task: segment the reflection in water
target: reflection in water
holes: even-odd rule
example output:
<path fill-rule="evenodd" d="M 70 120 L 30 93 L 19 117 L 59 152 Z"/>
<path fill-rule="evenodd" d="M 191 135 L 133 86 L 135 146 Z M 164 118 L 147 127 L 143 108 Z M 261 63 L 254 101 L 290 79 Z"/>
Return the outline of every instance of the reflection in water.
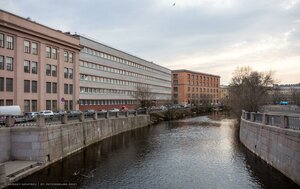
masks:
<path fill-rule="evenodd" d="M 236 127 L 232 119 L 227 119 L 221 114 L 211 114 L 213 115 L 196 117 L 178 121 L 166 122 L 153 126 L 151 126 L 120 134 L 93 145 L 68 158 L 65 159 L 35 174 L 24 179 L 20 183 L 67 183 L 76 184 L 76 186 L 67 186 L 70 188 L 297 188 L 297 185 L 293 183 L 279 172 L 269 166 L 246 149 L 239 143 L 236 137 Z M 56 188 L 62 188 L 60 185 Z"/>

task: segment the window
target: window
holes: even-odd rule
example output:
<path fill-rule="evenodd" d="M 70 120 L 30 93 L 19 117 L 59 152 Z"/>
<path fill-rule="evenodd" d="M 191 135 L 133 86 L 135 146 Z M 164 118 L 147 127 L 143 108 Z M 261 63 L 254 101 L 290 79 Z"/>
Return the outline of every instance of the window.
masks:
<path fill-rule="evenodd" d="M 31 70 L 32 74 L 37 74 L 37 62 L 31 62 Z"/>
<path fill-rule="evenodd" d="M 73 69 L 69 69 L 69 78 L 72 79 L 73 79 Z"/>
<path fill-rule="evenodd" d="M 57 111 L 57 100 L 52 100 L 52 111 Z"/>
<path fill-rule="evenodd" d="M 64 51 L 64 61 L 67 62 L 68 62 L 68 52 Z"/>
<path fill-rule="evenodd" d="M 37 81 L 32 81 L 32 93 L 37 93 Z"/>
<path fill-rule="evenodd" d="M 37 100 L 32 100 L 31 103 L 33 113 L 34 112 L 38 111 L 37 110 Z"/>
<path fill-rule="evenodd" d="M 51 93 L 51 82 L 46 82 L 46 93 Z"/>
<path fill-rule="evenodd" d="M 55 77 L 57 76 L 57 66 L 52 65 L 52 76 Z"/>
<path fill-rule="evenodd" d="M 0 47 L 4 48 L 4 34 L 0 33 Z"/>
<path fill-rule="evenodd" d="M 73 63 L 73 53 L 69 53 L 69 62 L 72 63 Z"/>
<path fill-rule="evenodd" d="M 0 56 L 0 70 L 4 70 L 4 66 L 5 68 L 4 63 L 4 56 Z"/>
<path fill-rule="evenodd" d="M 26 60 L 24 60 L 24 73 L 30 73 L 30 61 Z"/>
<path fill-rule="evenodd" d="M 73 94 L 73 85 L 71 83 L 69 86 L 69 94 Z"/>
<path fill-rule="evenodd" d="M 13 92 L 13 78 L 6 78 L 6 91 L 11 92 Z"/>
<path fill-rule="evenodd" d="M 64 84 L 64 94 L 68 94 L 68 84 Z"/>
<path fill-rule="evenodd" d="M 24 80 L 24 91 L 25 93 L 29 93 L 30 91 L 30 80 Z"/>
<path fill-rule="evenodd" d="M 30 100 L 24 100 L 24 112 L 30 112 Z"/>
<path fill-rule="evenodd" d="M 25 40 L 24 43 L 24 53 L 30 53 L 30 42 Z"/>
<path fill-rule="evenodd" d="M 6 69 L 9 71 L 13 71 L 13 58 L 11 57 L 6 57 Z"/>
<path fill-rule="evenodd" d="M 4 77 L 0 77 L 0 91 L 4 91 Z"/>
<path fill-rule="evenodd" d="M 52 48 L 52 57 L 53 59 L 57 59 L 57 49 L 56 48 Z"/>
<path fill-rule="evenodd" d="M 64 68 L 64 78 L 68 78 L 68 68 Z"/>
<path fill-rule="evenodd" d="M 12 106 L 13 104 L 13 100 L 9 99 L 7 100 L 6 101 L 6 106 Z"/>
<path fill-rule="evenodd" d="M 52 85 L 52 93 L 57 93 L 57 83 L 53 82 Z"/>
<path fill-rule="evenodd" d="M 52 65 L 48 64 L 46 66 L 46 74 L 47 76 L 51 76 L 51 66 Z"/>
<path fill-rule="evenodd" d="M 73 110 L 73 101 L 71 100 L 70 99 L 69 104 L 70 109 L 68 110 Z"/>
<path fill-rule="evenodd" d="M 4 100 L 0 100 L 0 106 L 4 106 Z"/>
<path fill-rule="evenodd" d="M 13 49 L 14 47 L 14 40 L 12 36 L 7 36 L 7 49 Z"/>
<path fill-rule="evenodd" d="M 32 42 L 31 46 L 32 48 L 32 54 L 37 55 L 38 54 L 38 50 L 37 45 L 38 47 L 37 43 Z"/>
<path fill-rule="evenodd" d="M 51 48 L 50 47 L 46 47 L 46 58 L 51 58 Z"/>
<path fill-rule="evenodd" d="M 64 107 L 66 111 L 70 110 L 68 109 L 69 105 L 68 100 L 65 100 L 65 104 Z"/>
<path fill-rule="evenodd" d="M 51 100 L 46 100 L 46 108 L 47 110 L 51 110 Z"/>

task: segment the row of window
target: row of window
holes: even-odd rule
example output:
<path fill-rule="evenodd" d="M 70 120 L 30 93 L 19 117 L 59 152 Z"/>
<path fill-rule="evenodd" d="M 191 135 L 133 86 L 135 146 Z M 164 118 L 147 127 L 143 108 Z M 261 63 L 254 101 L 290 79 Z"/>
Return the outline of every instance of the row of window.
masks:
<path fill-rule="evenodd" d="M 153 80 L 155 81 L 162 82 L 162 81 L 167 83 L 170 84 L 170 81 L 168 81 L 161 79 L 140 74 L 132 72 L 119 69 L 105 66 L 97 64 L 84 61 L 80 61 L 80 66 L 88 68 L 95 69 L 103 71 L 105 71 L 117 74 L 129 76 L 134 77 L 145 79 Z"/>
<path fill-rule="evenodd" d="M 24 112 L 31 112 L 29 111 L 36 112 L 37 110 L 37 100 L 24 100 Z"/>
<path fill-rule="evenodd" d="M 80 87 L 80 93 L 86 93 L 103 94 L 111 94 L 128 95 L 133 95 L 137 92 L 133 91 L 123 90 L 110 89 L 96 88 Z"/>
<path fill-rule="evenodd" d="M 115 79 L 102 77 L 88 75 L 84 74 L 80 74 L 80 80 L 89 81 L 104 83 L 106 83 L 118 85 L 138 86 L 141 86 L 146 87 L 150 86 L 150 85 L 143 83 L 127 81 Z M 170 88 L 169 87 L 165 87 L 157 86 L 155 87 L 162 88 L 165 90 L 170 90 Z"/>
<path fill-rule="evenodd" d="M 28 80 L 24 80 L 24 92 L 27 93 L 31 93 L 29 92 L 36 93 L 37 93 L 37 81 L 31 80 L 33 81 Z M 30 86 L 31 84 L 31 88 Z"/>
<path fill-rule="evenodd" d="M 211 99 L 214 98 L 218 98 L 218 95 L 214 94 L 199 94 L 201 95 L 197 94 L 194 94 L 190 95 L 192 94 L 187 94 L 188 98 L 192 98 L 190 97 L 195 98 L 207 98 Z"/>
<path fill-rule="evenodd" d="M 32 61 L 31 63 L 29 60 L 24 60 L 24 73 L 28 73 L 37 74 L 37 62 Z"/>
<path fill-rule="evenodd" d="M 13 91 L 13 78 L 8 78 L 0 77 L 0 91 L 14 92 Z"/>
<path fill-rule="evenodd" d="M 5 69 L 9 71 L 13 71 L 13 59 L 12 57 L 8 57 L 4 58 L 6 57 L 0 55 L 0 70 L 4 70 Z"/>
<path fill-rule="evenodd" d="M 27 40 L 24 40 L 24 53 L 28 53 L 28 54 L 32 53 L 33 55 L 37 55 L 38 53 L 38 44 L 36 42 L 32 42 Z"/>
<path fill-rule="evenodd" d="M 82 105 L 122 105 L 133 104 L 137 104 L 136 100 L 79 100 L 79 104 Z"/>
<path fill-rule="evenodd" d="M 46 93 L 51 93 L 56 94 L 57 92 L 57 83 L 55 82 L 46 82 Z M 64 94 L 73 94 L 73 85 L 71 84 L 64 84 Z"/>
<path fill-rule="evenodd" d="M 64 61 L 67 62 L 73 63 L 74 59 L 73 60 L 73 56 L 74 58 L 73 53 L 66 51 L 64 51 Z"/>
<path fill-rule="evenodd" d="M 92 55 L 100 57 L 106 59 L 116 62 L 128 65 L 128 66 L 135 67 L 139 69 L 141 69 L 149 71 L 157 71 L 161 73 L 163 73 L 169 76 L 170 75 L 164 72 L 159 71 L 161 70 L 156 70 L 152 68 L 147 67 L 143 65 L 138 64 L 128 60 L 126 60 L 122 58 L 118 57 L 102 52 L 98 51 L 85 47 L 84 47 L 81 52 L 83 52 Z"/>
<path fill-rule="evenodd" d="M 5 35 L 2 33 L 0 33 L 0 46 L 1 48 L 5 48 L 6 47 L 8 49 L 12 49 L 10 50 L 14 49 L 14 37 L 9 35 Z"/>
<path fill-rule="evenodd" d="M 212 79 L 214 81 L 218 81 L 218 78 L 207 76 L 203 76 L 199 75 L 201 76 L 195 75 L 197 76 L 194 75 L 193 74 L 191 79 L 190 74 L 188 74 L 188 79 L 190 79 L 194 80 L 194 79 L 198 80 L 198 79 L 202 80 L 202 77 L 205 82 L 206 79 L 211 81 L 212 83 Z M 175 76 L 178 74 L 175 75 L 174 73 L 173 77 L 177 77 L 179 76 Z"/>
<path fill-rule="evenodd" d="M 54 47 L 52 47 L 46 46 L 46 58 L 48 58 L 57 59 L 58 55 L 57 56 L 58 49 Z"/>
<path fill-rule="evenodd" d="M 192 82 L 188 80 L 188 85 L 198 86 L 199 84 L 199 86 L 210 87 L 218 87 L 218 83 L 213 83 L 208 81 L 208 82 L 203 81 L 205 82 L 201 82 L 195 81 L 197 82 L 192 81 Z"/>
<path fill-rule="evenodd" d="M 214 88 L 215 89 L 203 88 L 199 88 L 199 92 L 207 92 L 214 93 L 218 93 L 219 90 Z M 193 92 L 198 92 L 198 88 L 196 88 L 192 87 L 192 93 Z M 172 88 L 174 89 L 174 92 L 178 91 L 177 89 L 176 91 L 177 87 Z M 190 86 L 189 88 L 188 86 L 188 92 L 190 92 L 191 90 Z"/>
<path fill-rule="evenodd" d="M 10 106 L 14 105 L 13 102 L 13 100 L 12 99 L 8 99 L 4 100 L 5 99 L 0 99 L 0 106 Z"/>
<path fill-rule="evenodd" d="M 56 65 L 46 64 L 46 75 L 49 76 L 57 77 L 57 67 Z M 65 66 L 64 71 L 64 78 L 68 78 L 73 79 L 73 69 L 70 68 L 66 68 Z"/>
<path fill-rule="evenodd" d="M 219 87 L 219 84 L 218 83 L 214 83 L 213 85 L 213 83 L 205 82 L 201 82 L 195 81 L 197 82 L 192 81 L 191 83 L 188 79 L 188 83 L 186 84 L 194 86 L 209 87 Z M 178 85 L 178 80 L 173 80 L 173 85 Z"/>

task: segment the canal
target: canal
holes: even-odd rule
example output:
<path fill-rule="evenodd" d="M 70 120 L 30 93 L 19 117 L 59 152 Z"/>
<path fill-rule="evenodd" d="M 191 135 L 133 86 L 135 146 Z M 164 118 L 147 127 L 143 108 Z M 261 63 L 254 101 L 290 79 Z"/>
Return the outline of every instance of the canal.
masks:
<path fill-rule="evenodd" d="M 207 116 L 202 116 L 176 121 L 166 122 L 120 134 L 88 147 L 74 155 L 54 164 L 43 170 L 20 181 L 16 184 L 21 184 L 23 189 L 27 184 L 29 189 L 37 186 L 51 186 L 51 188 L 143 188 L 221 188 L 236 189 L 259 188 L 297 188 L 297 185 L 254 155 L 246 149 L 238 142 L 236 124 L 233 120 L 227 119 L 221 115 L 214 114 Z"/>

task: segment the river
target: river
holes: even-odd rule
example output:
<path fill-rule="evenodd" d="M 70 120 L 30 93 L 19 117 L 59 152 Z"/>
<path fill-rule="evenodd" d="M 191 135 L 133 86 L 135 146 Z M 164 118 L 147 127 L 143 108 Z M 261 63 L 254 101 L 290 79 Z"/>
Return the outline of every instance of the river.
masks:
<path fill-rule="evenodd" d="M 213 114 L 208 116 L 201 116 L 177 121 L 165 122 L 131 131 L 106 139 L 52 165 L 43 170 L 24 179 L 18 182 L 24 186 L 27 184 L 31 188 L 35 186 L 51 186 L 51 188 L 86 188 L 90 189 L 99 188 L 185 188 L 189 189 L 194 188 L 226 188 L 230 189 L 271 188 L 297 188 L 297 185 L 283 175 L 250 152 L 238 141 L 237 134 L 237 126 L 233 119 L 227 119 L 219 114 Z"/>

